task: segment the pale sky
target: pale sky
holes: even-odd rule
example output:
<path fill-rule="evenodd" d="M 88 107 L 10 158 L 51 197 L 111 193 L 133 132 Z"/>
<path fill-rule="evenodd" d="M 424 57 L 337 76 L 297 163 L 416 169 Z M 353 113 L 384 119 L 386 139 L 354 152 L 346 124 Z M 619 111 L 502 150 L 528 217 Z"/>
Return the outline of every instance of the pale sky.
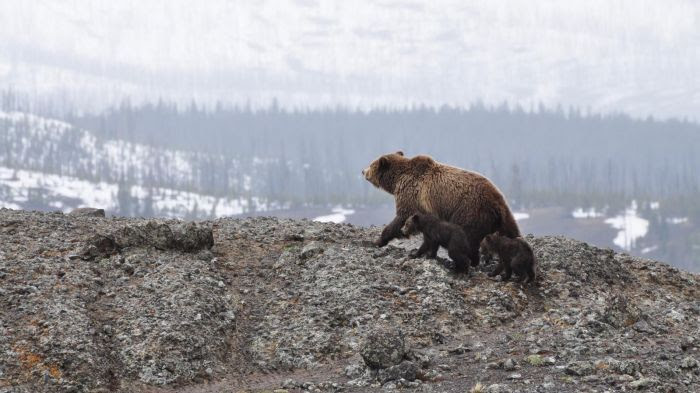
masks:
<path fill-rule="evenodd" d="M 419 104 L 438 105 L 467 105 L 478 100 L 494 104 L 504 101 L 529 108 L 541 102 L 548 106 L 563 105 L 604 112 L 620 111 L 639 116 L 700 118 L 700 1 L 417 1 L 387 0 L 365 1 L 230 1 L 212 0 L 202 1 L 26 1 L 0 0 L 0 84 L 42 97 L 65 97 L 93 110 L 130 96 L 136 101 L 161 97 L 186 102 L 190 100 L 267 103 L 275 96 L 285 106 L 349 105 L 363 107 Z"/>

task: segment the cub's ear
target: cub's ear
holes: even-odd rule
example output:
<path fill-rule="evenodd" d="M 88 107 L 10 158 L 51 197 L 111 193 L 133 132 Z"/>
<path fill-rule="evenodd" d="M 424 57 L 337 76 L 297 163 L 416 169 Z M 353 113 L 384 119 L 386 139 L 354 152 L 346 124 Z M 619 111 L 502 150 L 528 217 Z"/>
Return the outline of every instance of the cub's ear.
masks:
<path fill-rule="evenodd" d="M 419 223 L 419 216 L 416 214 L 415 214 L 411 216 L 411 220 L 416 223 Z"/>
<path fill-rule="evenodd" d="M 404 156 L 404 155 L 403 151 L 400 150 L 396 152 L 397 155 Z"/>

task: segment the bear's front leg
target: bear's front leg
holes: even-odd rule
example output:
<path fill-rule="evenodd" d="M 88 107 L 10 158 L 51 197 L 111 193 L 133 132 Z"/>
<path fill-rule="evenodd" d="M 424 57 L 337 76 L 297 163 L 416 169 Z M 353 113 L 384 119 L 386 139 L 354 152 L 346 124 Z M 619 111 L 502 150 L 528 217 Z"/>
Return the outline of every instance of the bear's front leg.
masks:
<path fill-rule="evenodd" d="M 381 234 L 380 238 L 375 244 L 379 247 L 383 247 L 387 245 L 390 241 L 396 238 L 401 238 L 406 237 L 401 231 L 402 228 L 408 216 L 400 215 L 402 216 L 396 216 L 383 230 Z"/>
<path fill-rule="evenodd" d="M 422 256 L 431 251 L 433 247 L 433 243 L 428 239 L 427 240 L 424 236 L 424 240 L 419 249 L 413 251 L 408 255 L 412 258 L 418 258 Z"/>
<path fill-rule="evenodd" d="M 502 272 L 504 268 L 504 264 L 502 260 L 499 259 L 499 263 L 493 271 L 489 273 L 488 274 L 489 277 L 494 277 L 498 275 Z"/>

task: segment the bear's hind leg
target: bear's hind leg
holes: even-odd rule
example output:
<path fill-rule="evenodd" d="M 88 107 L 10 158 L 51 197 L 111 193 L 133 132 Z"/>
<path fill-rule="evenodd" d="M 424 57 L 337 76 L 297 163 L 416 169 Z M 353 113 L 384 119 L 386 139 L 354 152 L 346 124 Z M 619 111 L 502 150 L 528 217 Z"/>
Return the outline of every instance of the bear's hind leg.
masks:
<path fill-rule="evenodd" d="M 510 263 L 504 263 L 505 270 L 505 274 L 502 276 L 502 280 L 505 281 L 506 281 L 510 280 L 513 271 L 511 267 Z"/>
<path fill-rule="evenodd" d="M 468 274 L 469 269 L 468 258 L 466 253 L 457 252 L 452 250 L 448 250 L 449 257 L 453 260 L 455 268 L 455 273 L 463 273 Z"/>

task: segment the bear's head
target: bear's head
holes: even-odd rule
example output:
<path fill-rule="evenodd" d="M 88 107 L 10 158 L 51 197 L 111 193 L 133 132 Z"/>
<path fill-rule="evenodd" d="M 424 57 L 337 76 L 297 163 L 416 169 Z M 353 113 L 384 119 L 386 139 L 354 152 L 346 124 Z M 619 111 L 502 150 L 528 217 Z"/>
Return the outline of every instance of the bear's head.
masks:
<path fill-rule="evenodd" d="M 399 152 L 384 155 L 376 159 L 366 168 L 362 172 L 364 178 L 375 186 L 393 194 L 395 185 L 399 175 L 400 169 L 404 167 L 409 160 L 405 158 L 402 151 L 397 151 Z"/>
<path fill-rule="evenodd" d="M 416 233 L 420 230 L 420 216 L 417 214 L 413 214 L 406 220 L 401 230 L 405 236 L 410 236 Z"/>

